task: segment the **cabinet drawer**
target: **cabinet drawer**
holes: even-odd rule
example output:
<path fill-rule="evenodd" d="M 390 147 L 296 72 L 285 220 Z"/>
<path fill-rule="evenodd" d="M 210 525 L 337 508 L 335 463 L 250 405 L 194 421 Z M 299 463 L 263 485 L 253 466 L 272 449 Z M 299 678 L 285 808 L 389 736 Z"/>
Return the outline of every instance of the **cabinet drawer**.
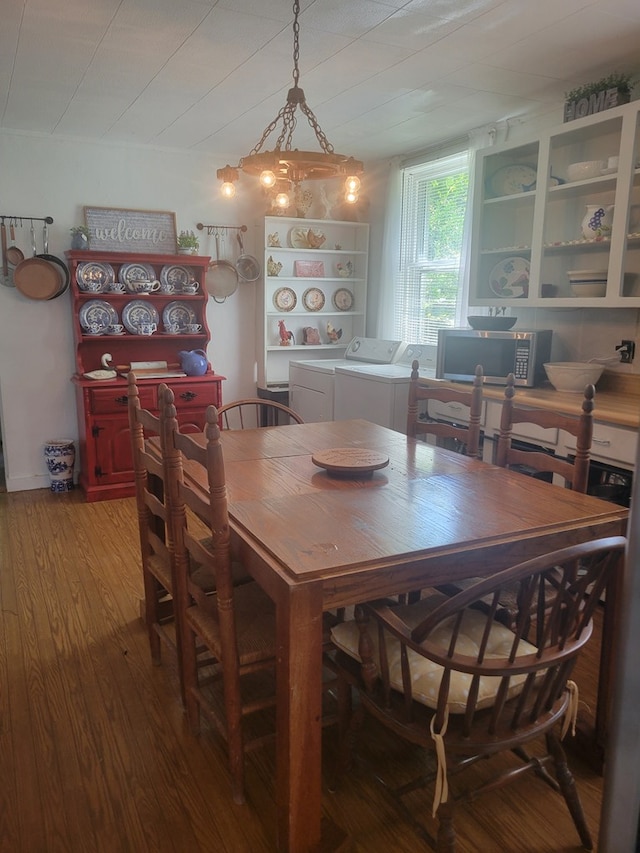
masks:
<path fill-rule="evenodd" d="M 591 458 L 620 464 L 633 470 L 635 466 L 638 435 L 637 431 L 610 426 L 606 424 L 594 423 L 591 453 Z M 572 436 L 566 444 L 566 453 L 575 453 L 575 439 Z"/>
<path fill-rule="evenodd" d="M 88 393 L 89 397 L 89 409 L 92 414 L 111 414 L 121 412 L 127 412 L 128 405 L 127 388 L 120 386 L 112 388 L 90 389 Z M 139 393 L 141 408 L 156 410 L 156 386 L 139 386 Z"/>
<path fill-rule="evenodd" d="M 210 405 L 220 406 L 220 384 L 217 382 L 208 383 L 178 384 L 171 386 L 175 396 L 175 405 L 178 412 L 188 409 L 203 409 Z"/>
<path fill-rule="evenodd" d="M 470 408 L 460 403 L 451 401 L 447 403 L 437 400 L 428 400 L 428 413 L 429 417 L 435 420 L 442 420 L 461 423 L 468 424 L 470 416 Z M 486 414 L 486 403 L 483 402 L 481 416 L 481 424 L 485 424 Z"/>

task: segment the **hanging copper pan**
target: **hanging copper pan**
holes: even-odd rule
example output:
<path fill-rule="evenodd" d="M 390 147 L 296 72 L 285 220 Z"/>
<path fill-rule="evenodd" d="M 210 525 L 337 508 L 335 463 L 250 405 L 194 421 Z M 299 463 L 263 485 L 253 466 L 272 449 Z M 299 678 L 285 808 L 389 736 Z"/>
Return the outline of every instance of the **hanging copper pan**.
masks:
<path fill-rule="evenodd" d="M 23 295 L 29 298 L 39 300 L 48 300 L 55 297 L 61 289 L 63 281 L 60 269 L 48 260 L 37 255 L 36 239 L 34 226 L 32 221 L 30 231 L 32 243 L 33 257 L 24 260 L 15 268 L 14 275 L 15 286 Z"/>

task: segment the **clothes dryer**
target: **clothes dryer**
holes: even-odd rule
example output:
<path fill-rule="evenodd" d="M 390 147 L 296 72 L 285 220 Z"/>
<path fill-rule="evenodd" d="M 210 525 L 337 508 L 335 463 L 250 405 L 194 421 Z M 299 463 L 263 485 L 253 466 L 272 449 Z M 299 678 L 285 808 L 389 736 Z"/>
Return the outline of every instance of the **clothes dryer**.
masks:
<path fill-rule="evenodd" d="M 354 363 L 335 366 L 334 389 L 334 420 L 362 418 L 403 433 L 406 432 L 409 386 L 413 360 L 418 360 L 420 377 L 435 378 L 436 356 L 436 347 L 418 344 L 408 344 L 396 362 L 387 365 Z"/>

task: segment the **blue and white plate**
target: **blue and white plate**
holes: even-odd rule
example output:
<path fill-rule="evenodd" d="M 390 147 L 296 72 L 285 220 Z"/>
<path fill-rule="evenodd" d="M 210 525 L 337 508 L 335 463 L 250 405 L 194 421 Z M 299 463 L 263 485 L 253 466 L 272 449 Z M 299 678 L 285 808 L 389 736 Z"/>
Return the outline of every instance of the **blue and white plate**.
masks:
<path fill-rule="evenodd" d="M 76 272 L 76 280 L 81 291 L 85 291 L 92 285 L 98 283 L 101 287 L 101 291 L 106 291 L 109 285 L 115 281 L 115 275 L 113 267 L 109 263 L 85 262 L 78 265 Z"/>
<path fill-rule="evenodd" d="M 101 331 L 106 331 L 109 325 L 113 325 L 119 323 L 117 311 L 107 302 L 102 300 L 94 299 L 85 303 L 79 310 L 79 321 L 81 326 L 86 333 L 95 323 Z"/>
<path fill-rule="evenodd" d="M 503 298 L 519 298 L 528 295 L 530 266 L 527 259 L 520 257 L 509 257 L 496 264 L 489 275 L 489 286 L 492 293 L 496 296 Z"/>
<path fill-rule="evenodd" d="M 172 284 L 176 290 L 180 290 L 185 286 L 194 281 L 195 277 L 192 268 L 179 265 L 167 265 L 162 268 L 160 276 L 160 280 L 161 284 Z"/>
<path fill-rule="evenodd" d="M 125 305 L 122 311 L 122 321 L 129 333 L 134 334 L 138 334 L 138 327 L 144 323 L 155 323 L 157 327 L 159 320 L 159 314 L 155 307 L 146 300 L 133 300 Z"/>
<path fill-rule="evenodd" d="M 152 264 L 138 263 L 129 263 L 122 266 L 119 271 L 119 281 L 124 284 L 130 292 L 136 292 L 134 284 L 139 281 L 154 281 L 156 276 Z"/>
<path fill-rule="evenodd" d="M 189 305 L 179 301 L 172 301 L 164 308 L 162 316 L 163 324 L 167 325 L 177 323 L 182 331 L 188 324 L 197 323 L 196 314 Z"/>

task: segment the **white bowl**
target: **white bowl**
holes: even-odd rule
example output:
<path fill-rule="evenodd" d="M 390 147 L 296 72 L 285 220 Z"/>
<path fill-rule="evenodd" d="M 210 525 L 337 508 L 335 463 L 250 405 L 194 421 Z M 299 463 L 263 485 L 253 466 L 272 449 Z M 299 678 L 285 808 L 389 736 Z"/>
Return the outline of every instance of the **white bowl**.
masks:
<path fill-rule="evenodd" d="M 590 161 L 584 161 L 570 164 L 567 168 L 567 177 L 569 181 L 578 181 L 600 176 L 602 169 L 606 168 L 606 162 L 599 160 L 594 160 Z"/>
<path fill-rule="evenodd" d="M 579 298 L 600 297 L 604 297 L 606 293 L 606 279 L 603 281 L 599 281 L 595 280 L 590 282 L 571 282 L 570 286 L 574 296 Z"/>
<path fill-rule="evenodd" d="M 585 386 L 589 384 L 596 384 L 600 378 L 604 369 L 604 365 L 595 363 L 573 362 L 558 362 L 554 363 L 545 363 L 544 367 L 549 380 L 555 389 L 559 391 L 574 393 L 584 393 Z"/>
<path fill-rule="evenodd" d="M 570 281 L 574 283 L 601 282 L 607 280 L 607 270 L 568 270 L 566 274 Z"/>

